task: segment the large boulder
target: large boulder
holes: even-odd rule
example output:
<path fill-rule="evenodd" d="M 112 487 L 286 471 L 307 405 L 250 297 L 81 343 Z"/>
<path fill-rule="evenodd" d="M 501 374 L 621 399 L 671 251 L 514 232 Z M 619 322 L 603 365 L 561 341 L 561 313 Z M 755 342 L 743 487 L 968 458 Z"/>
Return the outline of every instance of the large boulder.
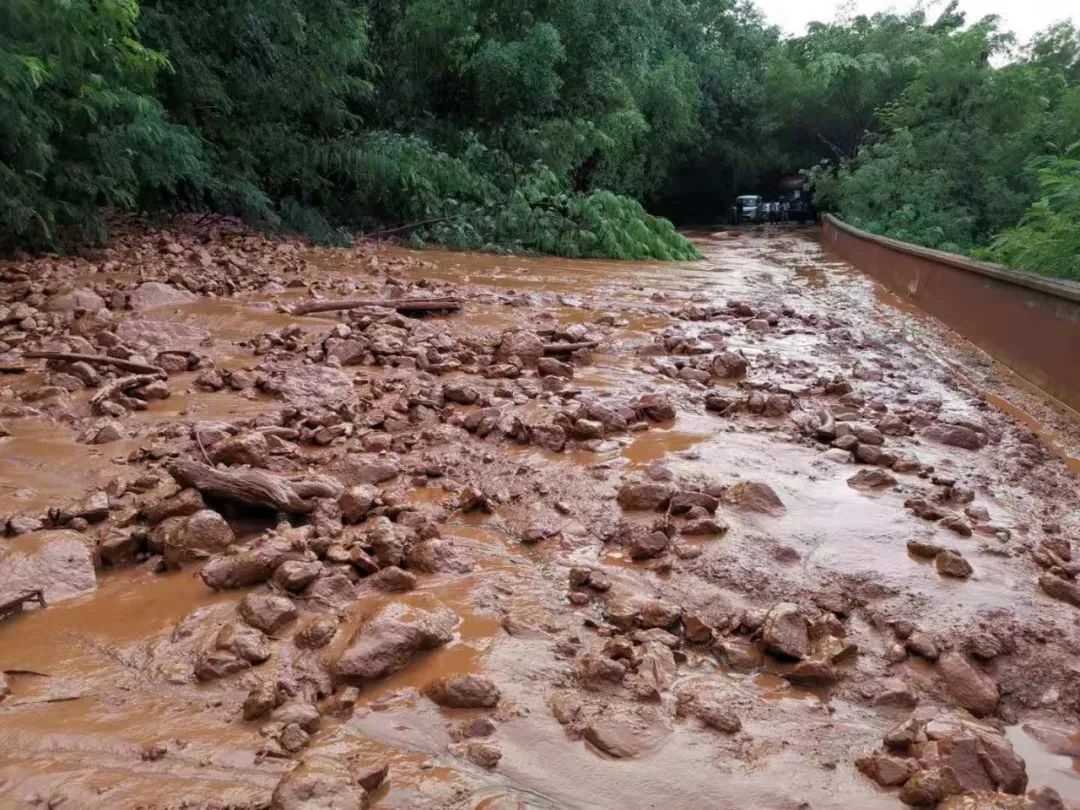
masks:
<path fill-rule="evenodd" d="M 452 708 L 492 708 L 498 704 L 500 697 L 500 690 L 488 677 L 471 674 L 459 674 L 441 678 L 428 684 L 424 691 L 429 698 L 441 706 Z"/>
<path fill-rule="evenodd" d="M 792 658 L 801 659 L 806 658 L 810 651 L 809 622 L 796 605 L 791 603 L 779 603 L 768 612 L 763 623 L 761 638 L 766 649 L 770 652 Z"/>
<path fill-rule="evenodd" d="M 195 561 L 226 550 L 236 539 L 233 530 L 220 514 L 211 509 L 202 509 L 188 516 L 172 517 L 165 519 L 152 530 L 150 538 L 151 547 L 162 552 L 166 563 L 173 566 L 179 566 L 186 562 Z"/>
<path fill-rule="evenodd" d="M 54 602 L 95 590 L 97 582 L 92 551 L 79 533 L 62 530 L 29 533 L 5 542 L 0 557 L 0 603 L 32 591 L 42 590 L 46 602 Z"/>
<path fill-rule="evenodd" d="M 959 705 L 978 716 L 991 715 L 995 710 L 999 700 L 999 694 L 995 680 L 977 668 L 961 653 L 953 651 L 942 656 L 937 665 L 945 687 Z"/>
<path fill-rule="evenodd" d="M 98 312 L 106 307 L 104 299 L 92 290 L 85 288 L 79 288 L 68 291 L 56 293 L 48 298 L 43 307 L 46 312 L 61 313 L 72 313 L 78 310 L 89 312 Z"/>
<path fill-rule="evenodd" d="M 368 791 L 343 760 L 336 757 L 309 757 L 304 759 L 293 769 L 282 776 L 272 795 L 270 806 L 271 810 L 362 810 L 367 806 Z"/>
<path fill-rule="evenodd" d="M 131 293 L 128 298 L 129 307 L 134 310 L 144 310 L 162 307 L 177 306 L 197 301 L 197 296 L 185 290 L 181 290 L 161 282 L 149 281 L 142 284 Z"/>
<path fill-rule="evenodd" d="M 394 673 L 406 666 L 418 652 L 439 647 L 452 640 L 455 617 L 448 613 L 433 613 L 408 607 L 399 603 L 391 603 L 366 622 L 356 633 L 335 662 L 333 668 L 336 679 L 340 682 L 353 685 L 360 685 Z"/>

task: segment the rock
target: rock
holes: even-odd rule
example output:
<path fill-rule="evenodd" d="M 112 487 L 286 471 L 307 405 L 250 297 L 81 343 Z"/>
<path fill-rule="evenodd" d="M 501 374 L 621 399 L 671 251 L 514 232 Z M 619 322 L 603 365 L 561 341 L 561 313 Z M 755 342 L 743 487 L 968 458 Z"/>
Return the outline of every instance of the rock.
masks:
<path fill-rule="evenodd" d="M 109 497 L 105 492 L 97 490 L 90 493 L 80 502 L 67 510 L 72 517 L 81 518 L 91 523 L 99 522 L 108 517 L 110 506 Z"/>
<path fill-rule="evenodd" d="M 651 599 L 643 603 L 637 613 L 636 619 L 642 628 L 668 628 L 681 618 L 682 610 L 680 606 L 658 599 Z"/>
<path fill-rule="evenodd" d="M 307 732 L 315 732 L 320 725 L 321 717 L 319 710 L 313 703 L 303 700 L 293 700 L 283 704 L 275 710 L 271 718 L 272 721 L 281 725 L 295 724 Z"/>
<path fill-rule="evenodd" d="M 98 553 L 104 565 L 116 566 L 134 563 L 140 551 L 140 544 L 135 531 L 130 529 L 110 529 L 98 544 Z"/>
<path fill-rule="evenodd" d="M 554 358 L 542 357 L 537 362 L 537 368 L 539 376 L 554 376 L 568 379 L 572 379 L 575 373 L 573 365 L 558 360 Z"/>
<path fill-rule="evenodd" d="M 678 515 L 688 512 L 693 508 L 697 507 L 711 514 L 717 510 L 719 503 L 719 499 L 713 496 L 703 492 L 682 491 L 674 495 L 671 499 L 669 509 L 671 514 Z"/>
<path fill-rule="evenodd" d="M 952 774 L 946 769 L 932 768 L 918 771 L 906 781 L 899 794 L 900 800 L 909 806 L 920 807 L 934 807 L 942 800 L 948 796 L 957 794 L 961 792 L 960 788 Z"/>
<path fill-rule="evenodd" d="M 257 468 L 265 468 L 269 465 L 270 457 L 270 449 L 266 436 L 259 432 L 252 432 L 240 436 L 227 438 L 213 445 L 209 452 L 213 464 L 238 465 L 245 465 Z"/>
<path fill-rule="evenodd" d="M 466 747 L 466 754 L 469 760 L 479 766 L 490 770 L 495 768 L 501 758 L 501 752 L 498 747 L 490 743 L 476 742 L 469 742 Z"/>
<path fill-rule="evenodd" d="M 313 619 L 300 628 L 294 636 L 294 643 L 299 647 L 307 649 L 319 649 L 327 645 L 337 633 L 338 623 L 336 618 L 325 616 Z"/>
<path fill-rule="evenodd" d="M 177 306 L 193 302 L 199 300 L 197 296 L 185 290 L 181 290 L 164 283 L 152 281 L 143 283 L 128 296 L 128 306 L 134 310 L 144 310 L 161 307 Z"/>
<path fill-rule="evenodd" d="M 955 578 L 965 579 L 971 576 L 973 570 L 971 566 L 962 555 L 957 552 L 950 550 L 943 550 L 936 555 L 935 560 L 935 565 L 937 572 L 943 575 Z"/>
<path fill-rule="evenodd" d="M 939 659 L 937 667 L 946 688 L 959 705 L 980 717 L 992 714 L 996 709 L 999 699 L 999 695 L 996 682 L 989 676 L 979 670 L 959 652 L 949 652 Z"/>
<path fill-rule="evenodd" d="M 666 551 L 670 545 L 670 538 L 664 533 L 660 531 L 654 531 L 637 536 L 629 549 L 630 559 L 639 560 L 652 558 Z"/>
<path fill-rule="evenodd" d="M 673 421 L 676 417 L 676 409 L 667 396 L 661 394 L 651 393 L 640 396 L 637 406 L 650 421 L 660 422 Z"/>
<path fill-rule="evenodd" d="M 292 592 L 299 592 L 320 576 L 324 567 L 322 563 L 318 561 L 287 560 L 278 566 L 273 575 L 273 582 L 282 589 Z"/>
<path fill-rule="evenodd" d="M 616 758 L 629 758 L 639 756 L 657 747 L 664 739 L 670 731 L 656 710 L 644 706 L 637 714 L 622 710 L 613 709 L 593 718 L 584 729 L 584 737 L 590 744 L 603 753 Z"/>
<path fill-rule="evenodd" d="M 936 661 L 939 655 L 937 647 L 933 641 L 927 634 L 920 632 L 914 632 L 906 639 L 905 644 L 907 649 L 929 661 Z"/>
<path fill-rule="evenodd" d="M 306 747 L 310 742 L 310 735 L 299 726 L 293 723 L 284 726 L 278 736 L 278 740 L 282 748 L 287 752 L 292 753 L 296 753 Z"/>
<path fill-rule="evenodd" d="M 458 549 L 452 541 L 439 538 L 434 538 L 423 542 L 410 544 L 405 554 L 405 560 L 410 568 L 427 573 L 467 573 L 474 569 L 475 563 L 472 557 Z"/>
<path fill-rule="evenodd" d="M 476 386 L 462 379 L 456 379 L 447 382 L 443 386 L 443 395 L 446 401 L 460 404 L 469 405 L 476 403 L 480 397 L 480 392 Z"/>
<path fill-rule="evenodd" d="M 809 622 L 796 605 L 789 603 L 779 603 L 770 610 L 764 620 L 761 637 L 766 649 L 770 652 L 791 658 L 800 659 L 806 658 L 810 651 Z"/>
<path fill-rule="evenodd" d="M 500 697 L 500 690 L 491 680 L 483 676 L 470 674 L 462 674 L 448 676 L 429 683 L 423 693 L 440 706 L 451 708 L 493 708 L 498 704 Z"/>
<path fill-rule="evenodd" d="M 369 484 L 360 484 L 346 488 L 340 497 L 338 503 L 341 513 L 342 521 L 347 524 L 353 524 L 362 522 L 377 502 L 379 497 L 379 492 L 377 488 Z"/>
<path fill-rule="evenodd" d="M 668 501 L 676 489 L 674 485 L 668 482 L 648 480 L 627 480 L 621 485 L 617 497 L 619 505 L 628 510 L 645 510 L 650 511 L 662 508 Z"/>
<path fill-rule="evenodd" d="M 201 651 L 198 656 L 195 668 L 195 677 L 202 682 L 227 676 L 248 669 L 250 665 L 262 663 L 270 657 L 270 649 L 264 635 L 253 627 L 236 622 L 224 626 L 216 636 L 211 646 Z"/>
<path fill-rule="evenodd" d="M 714 376 L 721 378 L 741 378 L 747 376 L 748 362 L 744 356 L 736 352 L 728 350 L 724 350 L 717 353 L 713 358 L 711 365 L 711 371 Z"/>
<path fill-rule="evenodd" d="M 720 640 L 714 646 L 714 650 L 725 665 L 737 671 L 750 671 L 759 668 L 763 662 L 763 656 L 760 650 L 747 639 L 739 637 Z"/>
<path fill-rule="evenodd" d="M 254 720 L 265 716 L 277 706 L 280 701 L 280 694 L 277 684 L 268 680 L 259 680 L 251 687 L 242 707 L 242 715 L 245 720 Z"/>
<path fill-rule="evenodd" d="M 895 486 L 897 482 L 896 478 L 880 468 L 874 468 L 860 470 L 853 476 L 847 480 L 848 487 L 858 490 L 869 490 Z"/>
<path fill-rule="evenodd" d="M 310 757 L 304 759 L 292 770 L 282 776 L 272 794 L 270 805 L 271 810 L 363 810 L 367 805 L 368 793 L 349 770 L 344 762 L 336 758 L 322 757 Z"/>
<path fill-rule="evenodd" d="M 401 592 L 413 590 L 417 584 L 417 577 L 413 574 L 396 566 L 389 566 L 374 574 L 369 580 L 372 586 L 380 590 L 391 592 Z"/>
<path fill-rule="evenodd" d="M 865 775 L 883 787 L 893 787 L 901 785 L 908 781 L 918 769 L 918 761 L 909 758 L 879 753 L 857 759 L 856 767 Z"/>
<path fill-rule="evenodd" d="M 168 518 L 153 529 L 150 536 L 151 547 L 161 551 L 167 564 L 177 567 L 184 563 L 204 558 L 210 554 L 224 551 L 236 540 L 233 530 L 220 514 L 210 509 L 202 509 L 189 516 Z"/>
<path fill-rule="evenodd" d="M 1045 593 L 1054 598 L 1068 603 L 1076 607 L 1080 607 L 1080 587 L 1074 582 L 1069 581 L 1050 573 L 1044 573 L 1039 578 L 1039 584 Z"/>
<path fill-rule="evenodd" d="M 92 551 L 79 533 L 65 530 L 35 532 L 19 536 L 4 543 L 0 552 L 0 603 L 32 591 L 41 590 L 48 604 L 95 590 L 97 583 Z"/>
<path fill-rule="evenodd" d="M 366 765 L 353 765 L 353 779 L 367 791 L 372 792 L 378 789 L 382 784 L 386 778 L 389 772 L 389 762 L 385 761 L 381 761 Z"/>
<path fill-rule="evenodd" d="M 324 365 L 300 365 L 288 367 L 280 383 L 280 394 L 291 404 L 303 407 L 316 406 L 324 407 L 331 403 L 352 400 L 355 396 L 352 377 L 347 373 L 339 369 Z"/>
<path fill-rule="evenodd" d="M 496 360 L 501 363 L 505 363 L 517 358 L 524 366 L 532 366 L 537 364 L 543 353 L 544 343 L 535 333 L 523 331 L 508 331 L 503 333 L 502 338 L 496 350 Z"/>
<path fill-rule="evenodd" d="M 909 553 L 916 557 L 933 559 L 945 551 L 944 547 L 922 539 L 914 538 L 907 541 L 906 546 Z"/>
<path fill-rule="evenodd" d="M 357 686 L 393 673 L 404 667 L 420 651 L 442 646 L 453 639 L 454 618 L 447 614 L 437 614 L 410 608 L 398 603 L 391 603 L 370 619 L 358 630 L 332 666 L 337 681 Z"/>
<path fill-rule="evenodd" d="M 925 438 L 933 441 L 970 450 L 978 450 L 986 444 L 986 435 L 967 427 L 956 425 L 944 425 L 936 424 L 929 426 L 923 430 L 921 435 Z"/>
<path fill-rule="evenodd" d="M 144 508 L 143 515 L 150 525 L 155 525 L 170 517 L 189 516 L 200 510 L 205 509 L 206 505 L 200 492 L 192 488 L 186 488 L 169 497 Z"/>
<path fill-rule="evenodd" d="M 722 497 L 724 501 L 743 511 L 761 513 L 776 516 L 782 514 L 785 510 L 783 503 L 772 488 L 766 484 L 759 482 L 749 481 L 736 484 L 726 488 Z"/>
<path fill-rule="evenodd" d="M 730 707 L 725 706 L 715 699 L 700 699 L 694 701 L 691 708 L 692 713 L 707 726 L 727 734 L 734 734 L 741 730 L 741 721 Z"/>
<path fill-rule="evenodd" d="M 247 623 L 269 635 L 273 635 L 295 620 L 298 614 L 295 606 L 291 600 L 285 597 L 269 594 L 253 593 L 247 595 L 241 602 L 239 606 L 239 612 Z"/>
<path fill-rule="evenodd" d="M 92 290 L 85 288 L 77 288 L 69 291 L 56 293 L 47 299 L 42 308 L 45 312 L 60 313 L 73 313 L 79 310 L 86 312 L 97 312 L 106 308 L 105 300 Z"/>
<path fill-rule="evenodd" d="M 382 483 L 397 477 L 400 473 L 400 466 L 394 458 L 380 456 L 372 454 L 352 454 L 344 457 L 330 466 L 330 472 L 348 487 L 365 484 L 372 485 Z"/>

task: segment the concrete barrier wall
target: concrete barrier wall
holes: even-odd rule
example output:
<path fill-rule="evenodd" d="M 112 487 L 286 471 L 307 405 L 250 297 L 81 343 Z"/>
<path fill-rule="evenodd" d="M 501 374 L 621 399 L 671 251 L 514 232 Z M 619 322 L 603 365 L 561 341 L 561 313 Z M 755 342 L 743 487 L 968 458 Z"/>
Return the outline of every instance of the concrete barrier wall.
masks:
<path fill-rule="evenodd" d="M 823 225 L 823 244 L 829 249 L 897 295 L 937 318 L 1024 378 L 1076 410 L 1080 410 L 1080 284 L 1049 279 L 873 235 L 826 214 Z"/>

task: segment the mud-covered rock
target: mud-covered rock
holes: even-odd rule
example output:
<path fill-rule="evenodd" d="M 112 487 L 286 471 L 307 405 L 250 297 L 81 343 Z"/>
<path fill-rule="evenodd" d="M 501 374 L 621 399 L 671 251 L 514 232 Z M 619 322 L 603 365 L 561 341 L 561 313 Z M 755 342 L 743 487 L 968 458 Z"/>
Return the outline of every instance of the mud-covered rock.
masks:
<path fill-rule="evenodd" d="M 498 704 L 501 695 L 497 686 L 488 677 L 472 674 L 459 674 L 441 678 L 426 685 L 423 693 L 440 706 L 450 708 L 492 708 Z"/>
<path fill-rule="evenodd" d="M 782 514 L 785 510 L 783 502 L 772 488 L 765 483 L 753 481 L 746 481 L 727 487 L 722 492 L 722 500 L 727 503 L 742 511 L 766 514 L 776 516 Z"/>
<path fill-rule="evenodd" d="M 980 717 L 992 714 L 997 707 L 999 696 L 997 685 L 993 678 L 981 671 L 962 654 L 954 651 L 946 654 L 938 661 L 937 668 L 946 689 L 959 705 Z"/>
<path fill-rule="evenodd" d="M 398 603 L 392 603 L 368 620 L 355 634 L 333 665 L 334 675 L 339 682 L 358 686 L 401 670 L 418 652 L 442 646 L 453 639 L 454 617 L 449 614 L 410 609 Z"/>
<path fill-rule="evenodd" d="M 649 480 L 627 480 L 620 486 L 617 498 L 619 505 L 628 510 L 638 510 L 651 511 L 663 508 L 676 490 L 675 486 L 669 482 Z"/>
<path fill-rule="evenodd" d="M 769 652 L 796 659 L 806 658 L 810 652 L 809 621 L 796 605 L 789 603 L 779 603 L 772 608 L 765 617 L 761 632 L 762 643 Z"/>
<path fill-rule="evenodd" d="M 222 552 L 234 542 L 236 534 L 220 514 L 210 509 L 202 509 L 188 516 L 167 518 L 155 527 L 150 534 L 150 548 L 161 551 L 167 564 L 174 566 L 205 558 L 211 554 Z"/>
<path fill-rule="evenodd" d="M 270 804 L 271 810 L 364 810 L 368 801 L 368 792 L 356 779 L 345 763 L 337 758 L 323 757 L 306 757 L 293 769 L 283 775 L 273 792 Z"/>
<path fill-rule="evenodd" d="M 298 614 L 295 606 L 291 600 L 283 596 L 260 593 L 253 593 L 247 595 L 241 602 L 239 606 L 239 612 L 247 623 L 269 635 L 274 635 L 296 619 Z"/>
<path fill-rule="evenodd" d="M 42 591 L 47 604 L 96 590 L 97 581 L 92 550 L 80 533 L 65 530 L 30 532 L 3 544 L 0 554 L 0 603 L 33 591 Z"/>
<path fill-rule="evenodd" d="M 136 288 L 128 297 L 128 306 L 134 310 L 144 310 L 156 308 L 176 306 L 191 303 L 197 300 L 197 296 L 185 290 L 181 290 L 162 282 L 148 281 Z"/>

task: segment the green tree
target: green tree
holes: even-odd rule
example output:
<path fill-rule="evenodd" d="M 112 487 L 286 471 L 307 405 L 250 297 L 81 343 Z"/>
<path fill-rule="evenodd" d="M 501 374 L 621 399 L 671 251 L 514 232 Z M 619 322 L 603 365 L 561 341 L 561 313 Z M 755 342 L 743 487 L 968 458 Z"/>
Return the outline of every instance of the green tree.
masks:
<path fill-rule="evenodd" d="M 135 0 L 7 0 L 0 5 L 0 252 L 9 253 L 17 248 L 47 249 L 103 239 L 105 232 L 101 209 L 129 209 L 167 202 L 181 182 L 200 182 L 205 176 L 196 140 L 184 129 L 169 123 L 159 102 L 153 96 L 154 77 L 168 66 L 162 56 L 138 43 L 136 26 L 139 9 Z"/>

